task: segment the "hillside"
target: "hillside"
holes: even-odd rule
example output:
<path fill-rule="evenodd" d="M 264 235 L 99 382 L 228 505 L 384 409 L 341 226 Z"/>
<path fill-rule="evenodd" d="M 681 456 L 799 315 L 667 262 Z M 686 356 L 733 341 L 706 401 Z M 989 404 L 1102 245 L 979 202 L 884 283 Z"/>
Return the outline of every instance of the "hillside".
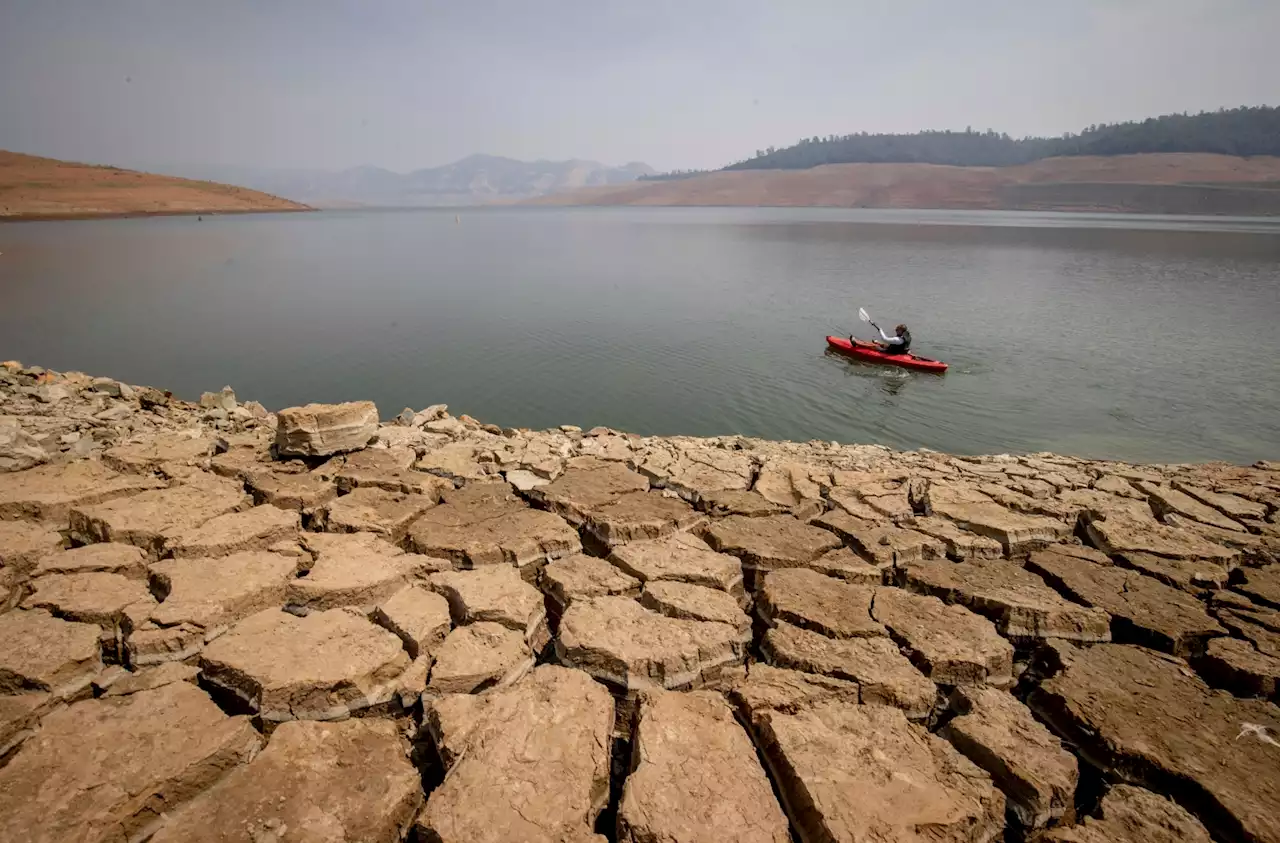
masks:
<path fill-rule="evenodd" d="M 242 187 L 156 175 L 111 167 L 82 164 L 20 154 L 0 150 L 0 219 L 50 219 L 145 215 L 268 212 L 310 210 L 305 205 Z"/>
<path fill-rule="evenodd" d="M 174 174 L 234 182 L 313 205 L 327 207 L 349 207 L 353 205 L 406 207 L 465 205 L 517 200 L 584 187 L 624 184 L 654 172 L 648 165 L 636 162 L 616 167 L 586 160 L 540 161 L 527 162 L 498 156 L 473 155 L 447 165 L 403 173 L 367 166 L 337 171 L 254 168 L 174 167 L 161 168 Z"/>
<path fill-rule="evenodd" d="M 860 208 L 915 208 L 989 210 L 1053 210 L 1193 214 L 1280 215 L 1280 157 L 1242 158 L 1215 154 L 1169 153 L 1102 157 L 1086 156 L 1052 158 L 1012 167 L 969 167 L 914 163 L 860 163 L 827 165 L 803 169 L 755 169 L 724 171 L 675 180 L 638 182 L 622 186 L 589 188 L 532 200 L 534 205 L 754 206 L 806 206 Z"/>

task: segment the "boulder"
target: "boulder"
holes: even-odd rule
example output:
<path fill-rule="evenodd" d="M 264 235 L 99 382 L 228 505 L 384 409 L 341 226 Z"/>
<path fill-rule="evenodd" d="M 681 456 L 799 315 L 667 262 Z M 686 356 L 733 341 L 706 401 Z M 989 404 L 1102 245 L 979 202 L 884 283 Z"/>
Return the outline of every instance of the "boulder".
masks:
<path fill-rule="evenodd" d="M 418 552 L 452 560 L 458 567 L 473 568 L 484 565 L 509 564 L 521 568 L 535 566 L 545 560 L 580 551 L 581 542 L 576 531 L 560 517 L 551 513 L 531 509 L 514 496 L 506 483 L 473 483 L 446 495 L 442 504 L 426 512 L 409 530 L 409 541 Z"/>
<path fill-rule="evenodd" d="M 643 582 L 668 581 L 684 582 L 725 591 L 741 600 L 745 600 L 741 563 L 736 557 L 714 551 L 706 542 L 693 534 L 678 533 L 656 541 L 638 542 L 610 549 L 609 561 L 625 573 Z"/>
<path fill-rule="evenodd" d="M 242 832 L 245 840 L 264 841 L 324 840 L 393 843 L 402 839 L 423 800 L 420 777 L 404 752 L 395 724 L 383 720 L 357 719 L 339 723 L 293 722 L 280 725 L 264 750 L 248 764 L 235 769 L 179 810 L 164 815 L 163 825 L 150 843 L 222 843 L 231 831 Z"/>
<path fill-rule="evenodd" d="M 447 599 L 440 594 L 418 586 L 408 586 L 400 590 L 377 606 L 370 617 L 374 622 L 397 635 L 403 643 L 411 658 L 417 659 L 423 654 L 432 652 L 447 636 L 451 628 L 450 608 Z"/>
<path fill-rule="evenodd" d="M 991 620 L 1001 635 L 1023 644 L 1051 638 L 1085 643 L 1110 641 L 1110 617 L 1106 612 L 1067 601 L 1038 577 L 1015 563 L 998 561 L 958 563 L 930 561 L 908 565 L 902 574 L 905 587 L 909 590 L 960 605 Z"/>
<path fill-rule="evenodd" d="M 0 520 L 27 518 L 65 525 L 72 507 L 94 505 L 155 489 L 163 489 L 167 483 L 156 477 L 143 477 L 119 474 L 92 460 L 40 467 L 14 473 L 0 474 Z"/>
<path fill-rule="evenodd" d="M 0 824 L 7 838 L 32 843 L 60 843 L 71 840 L 131 840 L 148 838 L 165 812 L 173 810 L 216 781 L 227 770 L 252 758 L 263 742 L 246 717 L 227 717 L 204 692 L 189 683 L 174 683 L 155 690 L 123 697 L 89 700 L 53 712 L 44 718 L 39 731 L 25 742 L 8 765 L 0 769 Z"/>
<path fill-rule="evenodd" d="M 561 614 L 574 599 L 607 596 L 636 597 L 641 589 L 641 581 L 607 561 L 599 558 L 579 553 L 549 562 L 542 571 L 541 588 L 553 602 L 557 611 Z"/>
<path fill-rule="evenodd" d="M 272 506 L 257 506 L 246 510 L 218 516 L 198 526 L 184 529 L 166 537 L 166 546 L 174 557 L 217 557 L 245 551 L 264 550 L 276 543 L 295 537 L 300 530 L 300 519 L 297 512 L 279 509 Z"/>
<path fill-rule="evenodd" d="M 318 523 L 331 532 L 372 532 L 383 536 L 393 543 L 397 543 L 404 538 L 411 524 L 437 503 L 431 496 L 388 491 L 377 487 L 361 487 L 326 504 L 317 514 Z"/>
<path fill-rule="evenodd" d="M 24 521 L 0 521 L 0 566 L 25 575 L 36 567 L 41 558 L 60 551 L 63 543 L 62 536 L 46 524 Z"/>
<path fill-rule="evenodd" d="M 140 547 L 154 559 L 163 553 L 169 537 L 196 527 L 221 515 L 245 509 L 249 502 L 240 485 L 231 481 L 207 475 L 203 481 L 143 493 L 98 504 L 72 508 L 70 518 L 71 532 L 86 542 L 122 542 Z"/>
<path fill-rule="evenodd" d="M 669 581 L 657 581 L 646 584 L 639 598 L 640 605 L 668 617 L 700 621 L 712 621 L 727 624 L 739 630 L 747 641 L 751 636 L 751 620 L 733 596 L 722 591 L 688 583 Z"/>
<path fill-rule="evenodd" d="M 1120 781 L 1156 788 L 1175 781 L 1188 807 L 1218 840 L 1280 840 L 1280 780 L 1274 774 L 1280 729 L 1280 709 L 1266 701 L 1237 699 L 1211 689 L 1180 660 L 1137 647 L 1103 644 L 1074 652 L 1062 671 L 1043 682 L 1028 700 L 1042 721 L 1077 747 L 1082 757 Z"/>
<path fill-rule="evenodd" d="M 109 573 L 137 579 L 145 579 L 147 575 L 145 566 L 146 556 L 141 549 L 132 545 L 116 543 L 97 543 L 67 550 L 58 550 L 40 558 L 31 574 L 36 577 L 53 574 Z"/>
<path fill-rule="evenodd" d="M 1055 550 L 1034 553 L 1027 564 L 1029 570 L 1044 578 L 1047 583 L 1069 598 L 1083 605 L 1100 609 L 1112 616 L 1112 635 L 1115 640 L 1136 642 L 1179 655 L 1203 651 L 1207 639 L 1226 632 L 1206 611 L 1203 604 L 1190 595 L 1136 572 L 1105 565 Z"/>
<path fill-rule="evenodd" d="M 377 432 L 378 420 L 377 408 L 372 402 L 362 401 L 339 404 L 313 404 L 283 409 L 277 413 L 276 449 L 281 456 L 325 456 L 363 449 Z"/>
<path fill-rule="evenodd" d="M 1088 817 L 1079 825 L 1069 828 L 1054 829 L 1041 838 L 1046 843 L 1211 843 L 1211 837 L 1198 820 L 1179 805 L 1150 791 L 1128 785 L 1115 785 L 1102 799 L 1097 817 Z"/>
<path fill-rule="evenodd" d="M 420 839 L 452 843 L 557 843 L 590 840 L 595 820 L 608 801 L 614 704 L 607 690 L 580 672 L 546 664 L 517 684 L 478 696 L 461 698 L 458 716 L 444 719 L 445 725 L 460 724 L 459 735 L 450 727 L 437 738 L 437 747 L 452 746 L 456 751 L 439 753 L 454 760 L 443 783 L 434 790 L 414 826 Z M 425 721 L 440 723 L 431 710 L 441 703 L 428 701 Z"/>
<path fill-rule="evenodd" d="M 1079 773 L 1077 760 L 1022 703 L 1006 691 L 982 686 L 955 689 L 950 704 L 960 713 L 938 732 L 964 755 L 988 773 L 1007 798 L 1009 808 L 1024 829 L 1039 829 L 1059 821 L 1073 808 Z"/>
<path fill-rule="evenodd" d="M 517 570 L 509 566 L 488 566 L 477 570 L 445 572 L 432 574 L 429 579 L 430 587 L 445 596 L 448 601 L 454 623 L 460 625 L 483 621 L 494 622 L 522 633 L 525 641 L 534 652 L 539 652 L 550 639 L 543 596 L 538 590 L 523 580 Z"/>
<path fill-rule="evenodd" d="M 834 639 L 784 623 L 780 623 L 766 633 L 761 646 L 762 655 L 771 665 L 857 683 L 860 689 L 859 698 L 863 704 L 882 704 L 902 709 L 910 719 L 921 720 L 930 716 L 938 694 L 935 685 L 909 662 L 887 637 Z"/>
<path fill-rule="evenodd" d="M 897 709 L 876 705 L 850 706 L 838 703 L 824 703 L 793 714 L 764 710 L 754 720 L 757 742 L 802 840 L 901 841 L 927 840 L 939 843 L 989 843 L 1003 838 L 1005 799 L 982 771 L 941 739 L 912 723 Z"/>
<path fill-rule="evenodd" d="M 276 609 L 268 609 L 244 619 L 204 648 L 200 658 L 202 679 L 237 696 L 269 723 L 297 719 L 321 720 L 340 719 L 356 711 L 387 702 L 392 697 L 394 683 L 407 668 L 410 661 L 398 637 L 348 610 L 336 609 L 297 617 Z"/>
<path fill-rule="evenodd" d="M 870 610 L 875 588 L 847 584 L 807 569 L 780 569 L 766 575 L 757 597 L 757 613 L 771 624 L 784 622 L 834 638 L 852 638 L 882 636 L 887 634 L 883 626 L 872 620 Z"/>
<path fill-rule="evenodd" d="M 908 648 L 912 661 L 936 683 L 953 686 L 983 684 L 1006 687 L 1012 684 L 1013 646 L 998 633 L 990 621 L 959 606 L 945 604 L 936 598 L 917 595 L 895 588 L 881 588 L 876 590 L 871 610 L 872 617 L 889 629 L 892 636 Z"/>
<path fill-rule="evenodd" d="M 0 693 L 11 694 L 27 690 L 46 691 L 60 698 L 71 698 L 87 689 L 94 677 L 103 668 L 99 640 L 102 632 L 96 624 L 70 622 L 56 618 L 44 610 L 8 611 L 0 615 L 0 665 Z"/>
<path fill-rule="evenodd" d="M 504 687 L 519 679 L 532 668 L 535 660 L 522 633 L 494 622 L 484 621 L 455 628 L 433 652 L 435 662 L 431 672 L 429 687 L 434 693 L 474 693 L 493 687 Z"/>
<path fill-rule="evenodd" d="M 745 653 L 743 638 L 738 630 L 728 624 L 672 618 L 648 610 L 633 600 L 617 597 L 602 597 L 574 601 L 563 615 L 556 644 L 557 657 L 564 664 L 580 668 L 600 680 L 627 691 L 657 688 L 671 689 L 698 688 L 716 679 L 725 667 L 742 663 Z"/>
<path fill-rule="evenodd" d="M 490 476 L 489 465 L 478 462 L 478 448 L 474 443 L 458 442 L 443 445 L 434 448 L 421 457 L 412 467 L 416 471 L 433 475 L 455 482 L 483 479 Z M 452 424 L 457 424 L 452 420 L 447 420 Z"/>
<path fill-rule="evenodd" d="M 648 692 L 641 697 L 639 717 L 634 736 L 632 770 L 626 780 L 618 814 L 617 840 L 627 843 L 645 843 L 658 840 L 716 843 L 727 839 L 744 843 L 790 843 L 789 824 L 758 761 L 754 746 L 719 693 L 701 692 Z"/>

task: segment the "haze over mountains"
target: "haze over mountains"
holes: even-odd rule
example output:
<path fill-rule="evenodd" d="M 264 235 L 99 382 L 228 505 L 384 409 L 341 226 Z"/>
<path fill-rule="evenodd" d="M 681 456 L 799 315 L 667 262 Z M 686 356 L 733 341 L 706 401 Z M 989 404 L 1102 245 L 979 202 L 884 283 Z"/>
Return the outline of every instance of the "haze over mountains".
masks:
<path fill-rule="evenodd" d="M 526 162 L 499 156 L 475 154 L 448 165 L 400 173 L 369 165 L 337 171 L 309 169 L 283 169 L 205 165 L 171 165 L 150 168 L 155 172 L 240 185 L 318 207 L 370 206 L 391 207 L 420 207 L 465 205 L 525 199 L 578 188 L 625 184 L 655 171 L 645 163 L 633 162 L 620 166 L 608 166 L 594 161 L 578 160 Z"/>

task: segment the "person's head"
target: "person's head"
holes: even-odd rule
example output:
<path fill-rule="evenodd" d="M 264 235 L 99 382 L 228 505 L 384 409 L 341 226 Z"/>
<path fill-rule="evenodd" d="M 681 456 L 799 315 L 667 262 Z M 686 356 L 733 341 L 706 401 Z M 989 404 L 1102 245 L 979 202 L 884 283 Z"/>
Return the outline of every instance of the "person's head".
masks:
<path fill-rule="evenodd" d="M 904 324 L 900 324 L 895 327 L 895 332 L 897 336 L 903 336 L 907 331 L 907 326 Z"/>

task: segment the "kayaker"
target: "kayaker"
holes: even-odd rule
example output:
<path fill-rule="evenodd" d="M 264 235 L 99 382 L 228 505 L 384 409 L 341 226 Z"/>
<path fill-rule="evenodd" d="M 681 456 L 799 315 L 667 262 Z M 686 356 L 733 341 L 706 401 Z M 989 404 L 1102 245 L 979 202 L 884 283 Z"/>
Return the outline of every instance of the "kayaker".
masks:
<path fill-rule="evenodd" d="M 884 354 L 904 354 L 908 352 L 911 342 L 911 335 L 905 323 L 896 326 L 894 336 L 886 335 L 884 331 L 877 327 L 884 341 L 876 343 Z"/>

